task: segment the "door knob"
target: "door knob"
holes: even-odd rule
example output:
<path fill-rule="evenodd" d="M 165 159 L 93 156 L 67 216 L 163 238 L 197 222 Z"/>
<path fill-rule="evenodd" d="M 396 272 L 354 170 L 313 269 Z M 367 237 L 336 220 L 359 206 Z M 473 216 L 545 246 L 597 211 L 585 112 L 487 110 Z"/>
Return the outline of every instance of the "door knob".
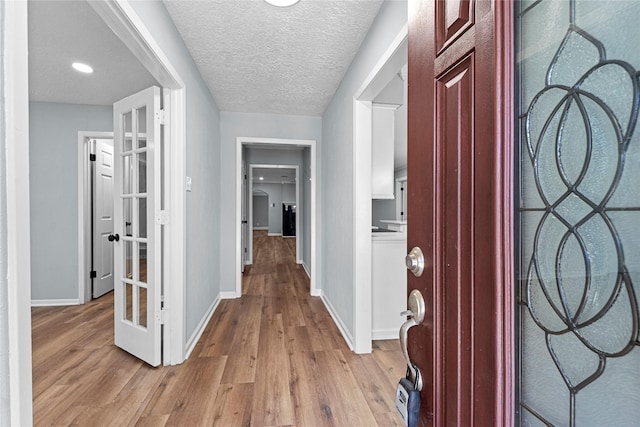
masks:
<path fill-rule="evenodd" d="M 414 247 L 405 258 L 405 262 L 407 269 L 411 271 L 416 277 L 420 277 L 424 270 L 424 265 L 425 265 L 423 253 L 419 247 Z"/>
<path fill-rule="evenodd" d="M 108 241 L 112 242 L 115 241 L 117 241 L 116 242 L 120 240 L 120 236 L 117 234 L 112 234 L 108 236 Z"/>

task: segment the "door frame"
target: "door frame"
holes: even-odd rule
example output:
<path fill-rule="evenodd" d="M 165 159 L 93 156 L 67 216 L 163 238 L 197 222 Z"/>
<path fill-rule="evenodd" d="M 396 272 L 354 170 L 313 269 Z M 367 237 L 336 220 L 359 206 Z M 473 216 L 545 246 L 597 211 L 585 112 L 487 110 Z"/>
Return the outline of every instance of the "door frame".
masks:
<path fill-rule="evenodd" d="M 90 252 L 91 244 L 91 194 L 92 190 L 91 185 L 91 171 L 89 157 L 91 147 L 89 143 L 93 139 L 113 139 L 113 132 L 86 131 L 79 131 L 78 134 L 78 286 L 78 300 L 80 305 L 84 304 L 91 300 L 91 279 L 88 274 L 91 270 L 91 256 Z"/>
<path fill-rule="evenodd" d="M 272 169 L 295 169 L 296 175 L 296 200 L 297 212 L 305 212 L 304 211 L 300 204 L 300 182 L 299 167 L 298 165 L 272 164 L 249 164 L 249 171 L 248 178 L 249 184 L 247 197 L 249 201 L 248 206 L 248 242 L 248 265 L 253 263 L 253 216 L 253 169 L 257 168 Z M 297 213 L 296 216 L 296 260 L 297 264 L 303 264 L 302 255 L 302 243 L 304 240 L 304 236 L 301 236 L 300 229 L 300 221 L 297 219 L 301 216 Z"/>
<path fill-rule="evenodd" d="M 163 293 L 165 312 L 163 335 L 163 364 L 170 365 L 181 364 L 186 358 L 185 337 L 186 312 L 185 308 L 186 276 L 186 194 L 184 190 L 186 183 L 186 86 L 180 75 L 127 0 L 108 0 L 101 2 L 89 2 L 91 6 L 107 25 L 152 75 L 163 89 L 163 98 L 164 110 L 169 113 L 164 132 L 165 140 L 164 146 L 165 166 L 163 170 L 165 209 L 170 219 L 164 226 L 165 230 L 163 241 L 164 250 L 163 274 L 165 278 Z"/>
<path fill-rule="evenodd" d="M 310 274 L 310 296 L 320 296 L 321 290 L 317 282 L 319 267 L 316 247 L 317 243 L 317 223 L 316 214 L 318 205 L 317 200 L 317 163 L 316 140 L 243 137 L 236 137 L 236 159 L 235 163 L 236 191 L 235 221 L 236 243 L 235 275 L 236 281 L 235 294 L 229 298 L 239 298 L 242 294 L 242 259 L 241 226 L 242 178 L 243 146 L 262 147 L 269 148 L 269 146 L 285 146 L 309 148 L 310 152 L 311 186 L 310 223 L 310 255 L 311 259 Z"/>
<path fill-rule="evenodd" d="M 353 314 L 354 318 L 353 339 L 353 350 L 357 353 L 370 353 L 372 348 L 372 250 L 371 229 L 372 207 L 371 171 L 372 141 L 372 101 L 403 65 L 407 63 L 408 51 L 408 25 L 405 25 L 398 33 L 353 97 L 353 140 L 353 198 L 353 238 L 354 242 L 353 265 Z"/>
<path fill-rule="evenodd" d="M 3 2 L 0 6 L 1 31 L 3 36 L 1 65 L 4 77 L 0 82 L 6 96 L 1 100 L 0 121 L 5 129 L 1 143 L 6 146 L 6 158 L 0 153 L 0 159 L 6 166 L 6 195 L 0 195 L 6 198 L 6 249 L 3 235 L 0 243 L 2 251 L 7 250 L 7 326 L 8 344 L 15 350 L 8 355 L 9 367 L 9 404 L 11 425 L 30 425 L 33 417 L 32 400 L 31 328 L 30 311 L 30 265 L 29 144 L 28 68 L 28 19 L 26 2 Z M 159 83 L 170 91 L 164 97 L 165 109 L 169 111 L 169 119 L 165 126 L 165 134 L 171 142 L 166 150 L 168 160 L 165 164 L 164 176 L 169 177 L 165 190 L 169 204 L 168 210 L 171 220 L 166 226 L 166 257 L 169 261 L 163 266 L 168 285 L 165 289 L 165 301 L 171 308 L 167 313 L 163 337 L 165 349 L 163 363 L 178 364 L 185 360 L 184 332 L 185 318 L 185 221 L 186 199 L 185 193 L 186 127 L 185 84 L 181 77 L 129 3 L 124 0 L 107 0 L 102 2 L 90 2 L 91 6 Z"/>
<path fill-rule="evenodd" d="M 14 351 L 2 351 L 2 361 L 8 360 L 8 383 L 0 384 L 0 390 L 9 395 L 9 424 L 14 425 L 31 425 L 33 421 L 32 394 L 31 318 L 30 229 L 29 154 L 28 39 L 27 2 L 15 2 L 0 3 L 0 29 L 2 41 L 0 84 L 4 97 L 0 98 L 0 147 L 0 172 L 7 178 L 0 193 L 0 204 L 6 204 L 6 217 L 0 217 L 0 229 L 7 227 L 0 232 L 0 254 L 6 261 L 6 271 L 1 264 L 0 288 L 4 287 L 6 277 L 7 293 L 0 296 L 4 300 L 6 295 L 6 306 L 1 309 L 7 312 L 7 325 L 1 325 L 3 338 L 1 343 Z"/>

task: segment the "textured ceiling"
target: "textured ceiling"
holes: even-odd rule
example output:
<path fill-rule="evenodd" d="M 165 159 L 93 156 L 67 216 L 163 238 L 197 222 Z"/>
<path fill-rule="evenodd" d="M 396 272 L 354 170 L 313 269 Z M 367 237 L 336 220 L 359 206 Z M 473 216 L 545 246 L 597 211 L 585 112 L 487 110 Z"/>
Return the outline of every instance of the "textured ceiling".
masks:
<path fill-rule="evenodd" d="M 29 84 L 30 100 L 35 101 L 103 105 L 111 105 L 116 101 L 147 87 L 157 84 L 155 80 L 93 10 L 86 1 L 37 1 L 30 0 L 28 4 L 29 48 Z M 86 62 L 94 68 L 94 73 L 89 75 L 82 74 L 72 69 L 71 64 L 77 61 Z"/>
<path fill-rule="evenodd" d="M 166 6 L 220 109 L 226 111 L 320 116 L 331 99 L 379 10 L 383 0 L 303 0 L 289 8 L 274 7 L 261 0 L 165 0 Z"/>

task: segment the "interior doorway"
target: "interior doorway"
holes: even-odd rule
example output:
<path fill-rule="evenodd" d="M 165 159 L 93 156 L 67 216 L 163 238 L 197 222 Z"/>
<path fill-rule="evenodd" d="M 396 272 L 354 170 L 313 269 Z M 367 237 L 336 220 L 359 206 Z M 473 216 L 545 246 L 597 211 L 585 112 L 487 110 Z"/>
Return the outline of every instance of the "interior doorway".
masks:
<path fill-rule="evenodd" d="M 78 136 L 78 266 L 79 302 L 83 304 L 94 298 L 101 296 L 113 289 L 113 251 L 107 236 L 113 232 L 113 132 L 102 132 L 80 131 Z"/>
<path fill-rule="evenodd" d="M 372 226 L 374 212 L 372 200 L 375 193 L 373 188 L 374 168 L 373 162 L 374 114 L 378 108 L 375 104 L 393 79 L 398 78 L 406 67 L 408 56 L 408 45 L 407 41 L 408 29 L 405 25 L 400 31 L 354 96 L 354 157 L 353 168 L 355 172 L 353 193 L 355 198 L 354 241 L 359 253 L 354 258 L 354 276 L 353 280 L 354 294 L 354 325 L 353 345 L 356 353 L 368 353 L 372 351 L 374 294 L 373 283 L 374 278 L 373 267 L 373 239 Z M 389 192 L 393 193 L 396 179 L 403 178 L 399 175 L 394 177 L 394 171 L 391 167 L 391 174 L 388 178 L 391 188 Z M 396 205 L 392 202 L 389 210 L 395 217 Z M 386 102 L 381 102 L 377 105 L 384 110 Z M 380 199 L 394 197 L 381 195 Z M 383 294 L 378 293 L 377 300 Z M 404 298 L 406 302 L 406 289 Z M 405 73 L 402 78 L 407 78 Z"/>
<path fill-rule="evenodd" d="M 256 227 L 265 228 L 257 223 L 256 206 L 254 202 L 254 195 L 256 190 L 267 195 L 267 217 L 266 229 L 269 236 L 296 237 L 296 260 L 297 264 L 303 264 L 302 248 L 304 241 L 307 237 L 301 234 L 303 218 L 307 215 L 300 203 L 300 174 L 299 165 L 249 164 L 248 188 L 249 235 L 247 251 L 248 255 L 247 264 L 253 264 L 253 237 Z"/>
<path fill-rule="evenodd" d="M 252 221 L 249 217 L 244 215 L 246 210 L 250 214 L 249 204 L 252 202 L 249 174 L 242 171 L 250 171 L 248 159 L 251 155 L 249 149 L 264 149 L 273 150 L 274 159 L 278 158 L 278 150 L 301 150 L 302 161 L 295 165 L 299 167 L 297 180 L 299 188 L 296 204 L 296 209 L 305 213 L 297 216 L 297 237 L 304 235 L 301 241 L 297 242 L 296 255 L 297 261 L 302 265 L 310 279 L 310 294 L 314 296 L 320 296 L 320 289 L 316 288 L 318 268 L 317 264 L 316 235 L 317 190 L 316 181 L 317 171 L 316 140 L 281 139 L 267 138 L 237 137 L 236 164 L 236 270 L 236 298 L 242 294 L 242 272 L 245 264 L 251 255 Z M 270 163 L 272 167 L 285 162 L 275 160 L 271 162 L 255 162 L 254 165 L 266 165 Z"/>

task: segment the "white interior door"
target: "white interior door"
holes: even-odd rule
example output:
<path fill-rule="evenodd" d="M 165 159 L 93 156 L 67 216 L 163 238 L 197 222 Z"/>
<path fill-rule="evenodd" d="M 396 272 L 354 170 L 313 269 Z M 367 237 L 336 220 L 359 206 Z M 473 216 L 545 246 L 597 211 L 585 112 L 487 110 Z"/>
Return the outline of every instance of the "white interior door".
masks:
<path fill-rule="evenodd" d="M 114 286 L 114 280 L 113 243 L 107 239 L 114 231 L 113 211 L 114 205 L 113 185 L 114 163 L 113 139 L 95 139 L 94 154 L 95 154 L 93 188 L 93 269 L 96 273 L 93 280 L 92 297 L 97 298 L 113 290 Z"/>
<path fill-rule="evenodd" d="M 159 87 L 151 87 L 114 104 L 115 208 L 114 212 L 115 276 L 114 308 L 115 318 L 115 344 L 123 349 L 153 366 L 159 365 L 161 361 L 161 222 L 156 220 L 154 213 L 160 215 L 161 165 L 160 159 L 161 135 L 160 109 L 161 91 Z"/>

